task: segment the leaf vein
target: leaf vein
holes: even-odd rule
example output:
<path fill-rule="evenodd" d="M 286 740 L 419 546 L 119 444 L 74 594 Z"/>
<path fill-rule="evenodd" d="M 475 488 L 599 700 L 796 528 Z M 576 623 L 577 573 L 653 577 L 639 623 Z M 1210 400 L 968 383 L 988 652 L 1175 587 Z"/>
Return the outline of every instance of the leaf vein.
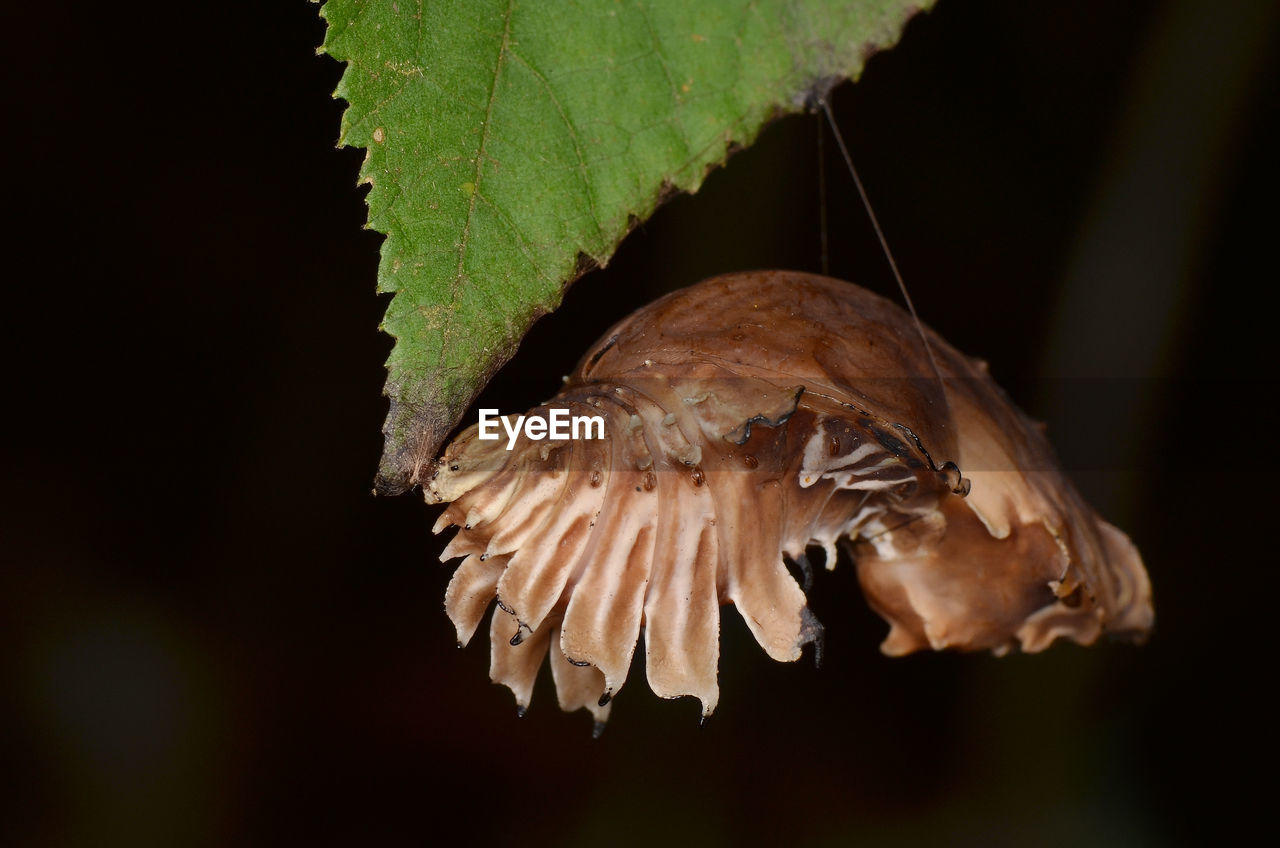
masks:
<path fill-rule="evenodd" d="M 442 353 L 449 347 L 456 323 L 454 317 L 458 301 L 460 285 L 465 272 L 464 264 L 468 248 L 471 226 L 480 192 L 486 152 L 498 90 L 498 81 L 501 75 L 504 59 L 507 54 L 510 36 L 510 25 L 515 0 L 509 0 L 504 15 L 503 31 L 494 64 L 494 69 L 480 142 L 476 156 L 475 171 L 472 183 L 473 187 L 463 228 L 459 242 L 457 267 L 450 285 L 448 309 L 445 316 L 445 322 L 441 330 Z"/>
<path fill-rule="evenodd" d="M 577 171 L 585 192 L 592 220 L 595 226 L 597 238 L 603 239 L 603 231 L 597 210 L 595 192 L 589 177 L 588 168 L 577 130 L 556 94 L 550 82 L 540 70 L 513 49 L 509 54 L 532 72 L 543 86 L 566 128 L 573 145 L 578 164 Z"/>

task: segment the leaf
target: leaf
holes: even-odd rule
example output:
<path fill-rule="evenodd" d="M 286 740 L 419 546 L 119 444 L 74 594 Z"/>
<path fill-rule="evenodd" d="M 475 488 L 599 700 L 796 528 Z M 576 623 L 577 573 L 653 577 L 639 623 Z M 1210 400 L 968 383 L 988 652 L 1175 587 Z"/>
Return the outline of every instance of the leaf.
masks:
<path fill-rule="evenodd" d="M 391 401 L 377 486 L 382 493 L 399 493 L 413 484 L 484 384 L 507 361 L 534 319 L 558 307 L 567 285 L 592 265 L 604 265 L 635 222 L 647 218 L 672 190 L 696 191 L 710 168 L 723 163 L 733 146 L 749 144 L 770 119 L 799 110 L 839 79 L 856 77 L 870 53 L 894 43 L 904 23 L 922 4 L 888 0 L 542 0 L 328 0 L 320 12 L 329 24 L 322 51 L 348 64 L 335 95 L 347 100 L 339 144 L 368 148 L 360 179 L 368 184 L 369 226 L 387 236 L 381 251 L 378 290 L 394 294 L 382 326 L 395 339 L 386 391 Z"/>

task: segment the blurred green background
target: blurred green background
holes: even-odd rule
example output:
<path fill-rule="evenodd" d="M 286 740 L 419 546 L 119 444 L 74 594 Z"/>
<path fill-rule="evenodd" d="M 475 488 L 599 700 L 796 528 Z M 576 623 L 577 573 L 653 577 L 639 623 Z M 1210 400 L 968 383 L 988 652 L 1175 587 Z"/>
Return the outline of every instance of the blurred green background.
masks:
<path fill-rule="evenodd" d="M 2 515 L 5 804 L 0 841 L 18 845 L 130 845 L 511 843 L 1157 845 L 1214 842 L 1265 813 L 1275 737 L 1267 697 L 1273 553 L 1274 316 L 1262 300 L 1274 283 L 1279 16 L 1273 2 L 943 0 L 853 85 L 837 89 L 833 105 L 922 316 L 960 349 L 989 360 L 994 376 L 1029 413 L 1045 419 L 1065 464 L 1100 512 L 1135 538 L 1156 586 L 1157 631 L 1148 645 L 1057 646 L 1041 656 L 878 655 L 885 627 L 865 606 L 848 563 L 818 578 L 810 603 L 827 628 L 826 666 L 772 664 L 730 609 L 723 618 L 720 709 L 702 729 L 694 701 L 660 702 L 634 673 L 601 740 L 592 741 L 588 716 L 560 714 L 547 679 L 520 720 L 509 692 L 488 683 L 485 639 L 460 652 L 440 604 L 449 575 L 429 530 L 436 513 L 415 497 L 371 498 L 384 406 L 375 234 L 364 231 L 357 151 L 332 149 L 342 105 L 329 98 L 341 68 L 313 52 L 323 33 L 313 5 L 295 1 L 223 9 L 22 8 L 13 22 L 11 248 L 5 339 L 12 406 Z M 572 287 L 562 310 L 540 322 L 480 402 L 514 411 L 549 396 L 586 346 L 615 320 L 661 293 L 731 269 L 820 266 L 818 119 L 803 115 L 777 122 L 692 197 L 677 197 L 629 237 L 611 264 Z M 894 297 L 892 280 L 829 137 L 825 161 L 832 273 Z"/>

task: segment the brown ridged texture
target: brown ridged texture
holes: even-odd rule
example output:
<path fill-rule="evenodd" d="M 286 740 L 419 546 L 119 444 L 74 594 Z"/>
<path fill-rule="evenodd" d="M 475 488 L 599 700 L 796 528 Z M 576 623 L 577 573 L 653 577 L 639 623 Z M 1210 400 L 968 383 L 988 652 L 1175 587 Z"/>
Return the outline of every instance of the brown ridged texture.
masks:
<path fill-rule="evenodd" d="M 556 628 L 551 635 L 551 668 L 560 707 L 567 712 L 585 708 L 593 715 L 597 734 L 602 730 L 611 709 L 611 703 L 600 703 L 604 687 L 604 679 L 600 670 L 590 665 L 581 665 L 571 660 L 561 651 L 554 649 L 561 635 L 560 629 Z"/>
<path fill-rule="evenodd" d="M 498 583 L 506 566 L 506 557 L 483 559 L 478 553 L 467 556 L 455 572 L 446 590 L 445 603 L 446 612 L 456 628 L 458 645 L 466 647 L 483 617 L 495 597 Z M 447 547 L 441 559 L 447 559 L 450 551 Z"/>
<path fill-rule="evenodd" d="M 696 696 L 708 715 L 718 703 L 719 605 L 734 604 L 765 651 L 776 660 L 791 661 L 822 634 L 784 560 L 819 546 L 833 568 L 837 540 L 846 541 L 870 604 L 891 626 L 882 649 L 891 656 L 928 648 L 1040 651 L 1059 637 L 1087 644 L 1104 632 L 1141 639 L 1153 624 L 1150 584 L 1138 553 L 1125 535 L 1096 516 L 1061 473 L 1040 430 L 1014 407 L 978 364 L 927 332 L 944 383 L 939 382 L 910 317 L 896 306 L 851 284 L 787 271 L 721 276 L 663 298 L 616 325 L 589 351 L 557 397 L 532 412 L 545 415 L 553 408 L 604 417 L 605 441 L 531 440 L 480 440 L 474 426 L 448 446 L 425 490 L 429 502 L 450 502 L 435 528 L 462 525 L 442 558 L 464 557 L 446 594 L 446 610 L 466 644 L 494 597 L 491 677 L 512 689 L 523 711 L 548 648 L 561 707 L 590 710 L 599 730 L 626 679 L 638 640 L 644 634 L 649 685 L 662 697 Z"/>
<path fill-rule="evenodd" d="M 526 628 L 536 629 L 560 598 L 579 555 L 588 542 L 595 517 L 602 505 L 603 489 L 587 486 L 585 473 L 574 471 L 565 473 L 568 479 L 559 501 L 539 529 L 531 534 L 511 557 L 498 585 L 498 596 Z"/>
<path fill-rule="evenodd" d="M 547 655 L 551 633 L 555 628 L 554 624 L 546 621 L 538 630 L 527 634 L 522 631 L 514 615 L 498 607 L 493 612 L 490 631 L 491 651 L 490 677 L 493 681 L 507 686 L 514 694 L 519 712 L 523 714 L 531 702 L 533 688 L 539 669 Z"/>

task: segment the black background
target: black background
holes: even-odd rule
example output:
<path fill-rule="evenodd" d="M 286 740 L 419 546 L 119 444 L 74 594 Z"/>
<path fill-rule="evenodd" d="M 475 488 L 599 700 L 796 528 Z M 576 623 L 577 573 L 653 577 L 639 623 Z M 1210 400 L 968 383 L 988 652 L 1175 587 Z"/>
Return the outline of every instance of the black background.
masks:
<path fill-rule="evenodd" d="M 1049 431 L 1088 497 L 1142 549 L 1155 585 L 1158 629 L 1148 646 L 1057 646 L 1041 656 L 878 655 L 884 625 L 865 607 L 848 564 L 818 579 L 811 604 L 827 628 L 826 666 L 772 664 L 726 609 L 718 713 L 699 729 L 696 702 L 657 700 L 635 670 L 602 739 L 592 741 L 588 716 L 560 714 L 547 679 L 520 720 L 509 692 L 488 683 L 485 638 L 458 652 L 440 601 L 449 576 L 419 497 L 371 497 L 386 401 L 379 396 L 390 341 L 375 330 L 384 304 L 373 292 L 380 236 L 365 230 L 358 151 L 333 149 L 342 105 L 330 98 L 341 66 L 314 53 L 324 28 L 307 2 L 142 10 L 98 4 L 15 13 L 6 111 L 11 183 L 5 344 L 10 423 L 2 513 L 6 814 L 0 840 L 31 845 L 422 844 L 449 838 L 525 845 L 636 842 L 1162 844 L 1202 842 L 1262 814 L 1273 767 L 1268 632 L 1274 606 L 1273 315 L 1260 298 L 1275 286 L 1277 25 L 1269 3 L 943 1 L 833 98 L 838 117 L 923 317 L 961 349 L 989 360 L 995 376 Z M 756 267 L 819 268 L 817 118 L 801 115 L 775 123 L 692 196 L 676 198 L 628 238 L 608 268 L 582 278 L 487 390 L 484 402 L 514 411 L 550 395 L 584 348 L 611 323 L 657 294 L 719 272 Z M 893 296 L 892 281 L 828 136 L 826 166 L 832 273 Z"/>

